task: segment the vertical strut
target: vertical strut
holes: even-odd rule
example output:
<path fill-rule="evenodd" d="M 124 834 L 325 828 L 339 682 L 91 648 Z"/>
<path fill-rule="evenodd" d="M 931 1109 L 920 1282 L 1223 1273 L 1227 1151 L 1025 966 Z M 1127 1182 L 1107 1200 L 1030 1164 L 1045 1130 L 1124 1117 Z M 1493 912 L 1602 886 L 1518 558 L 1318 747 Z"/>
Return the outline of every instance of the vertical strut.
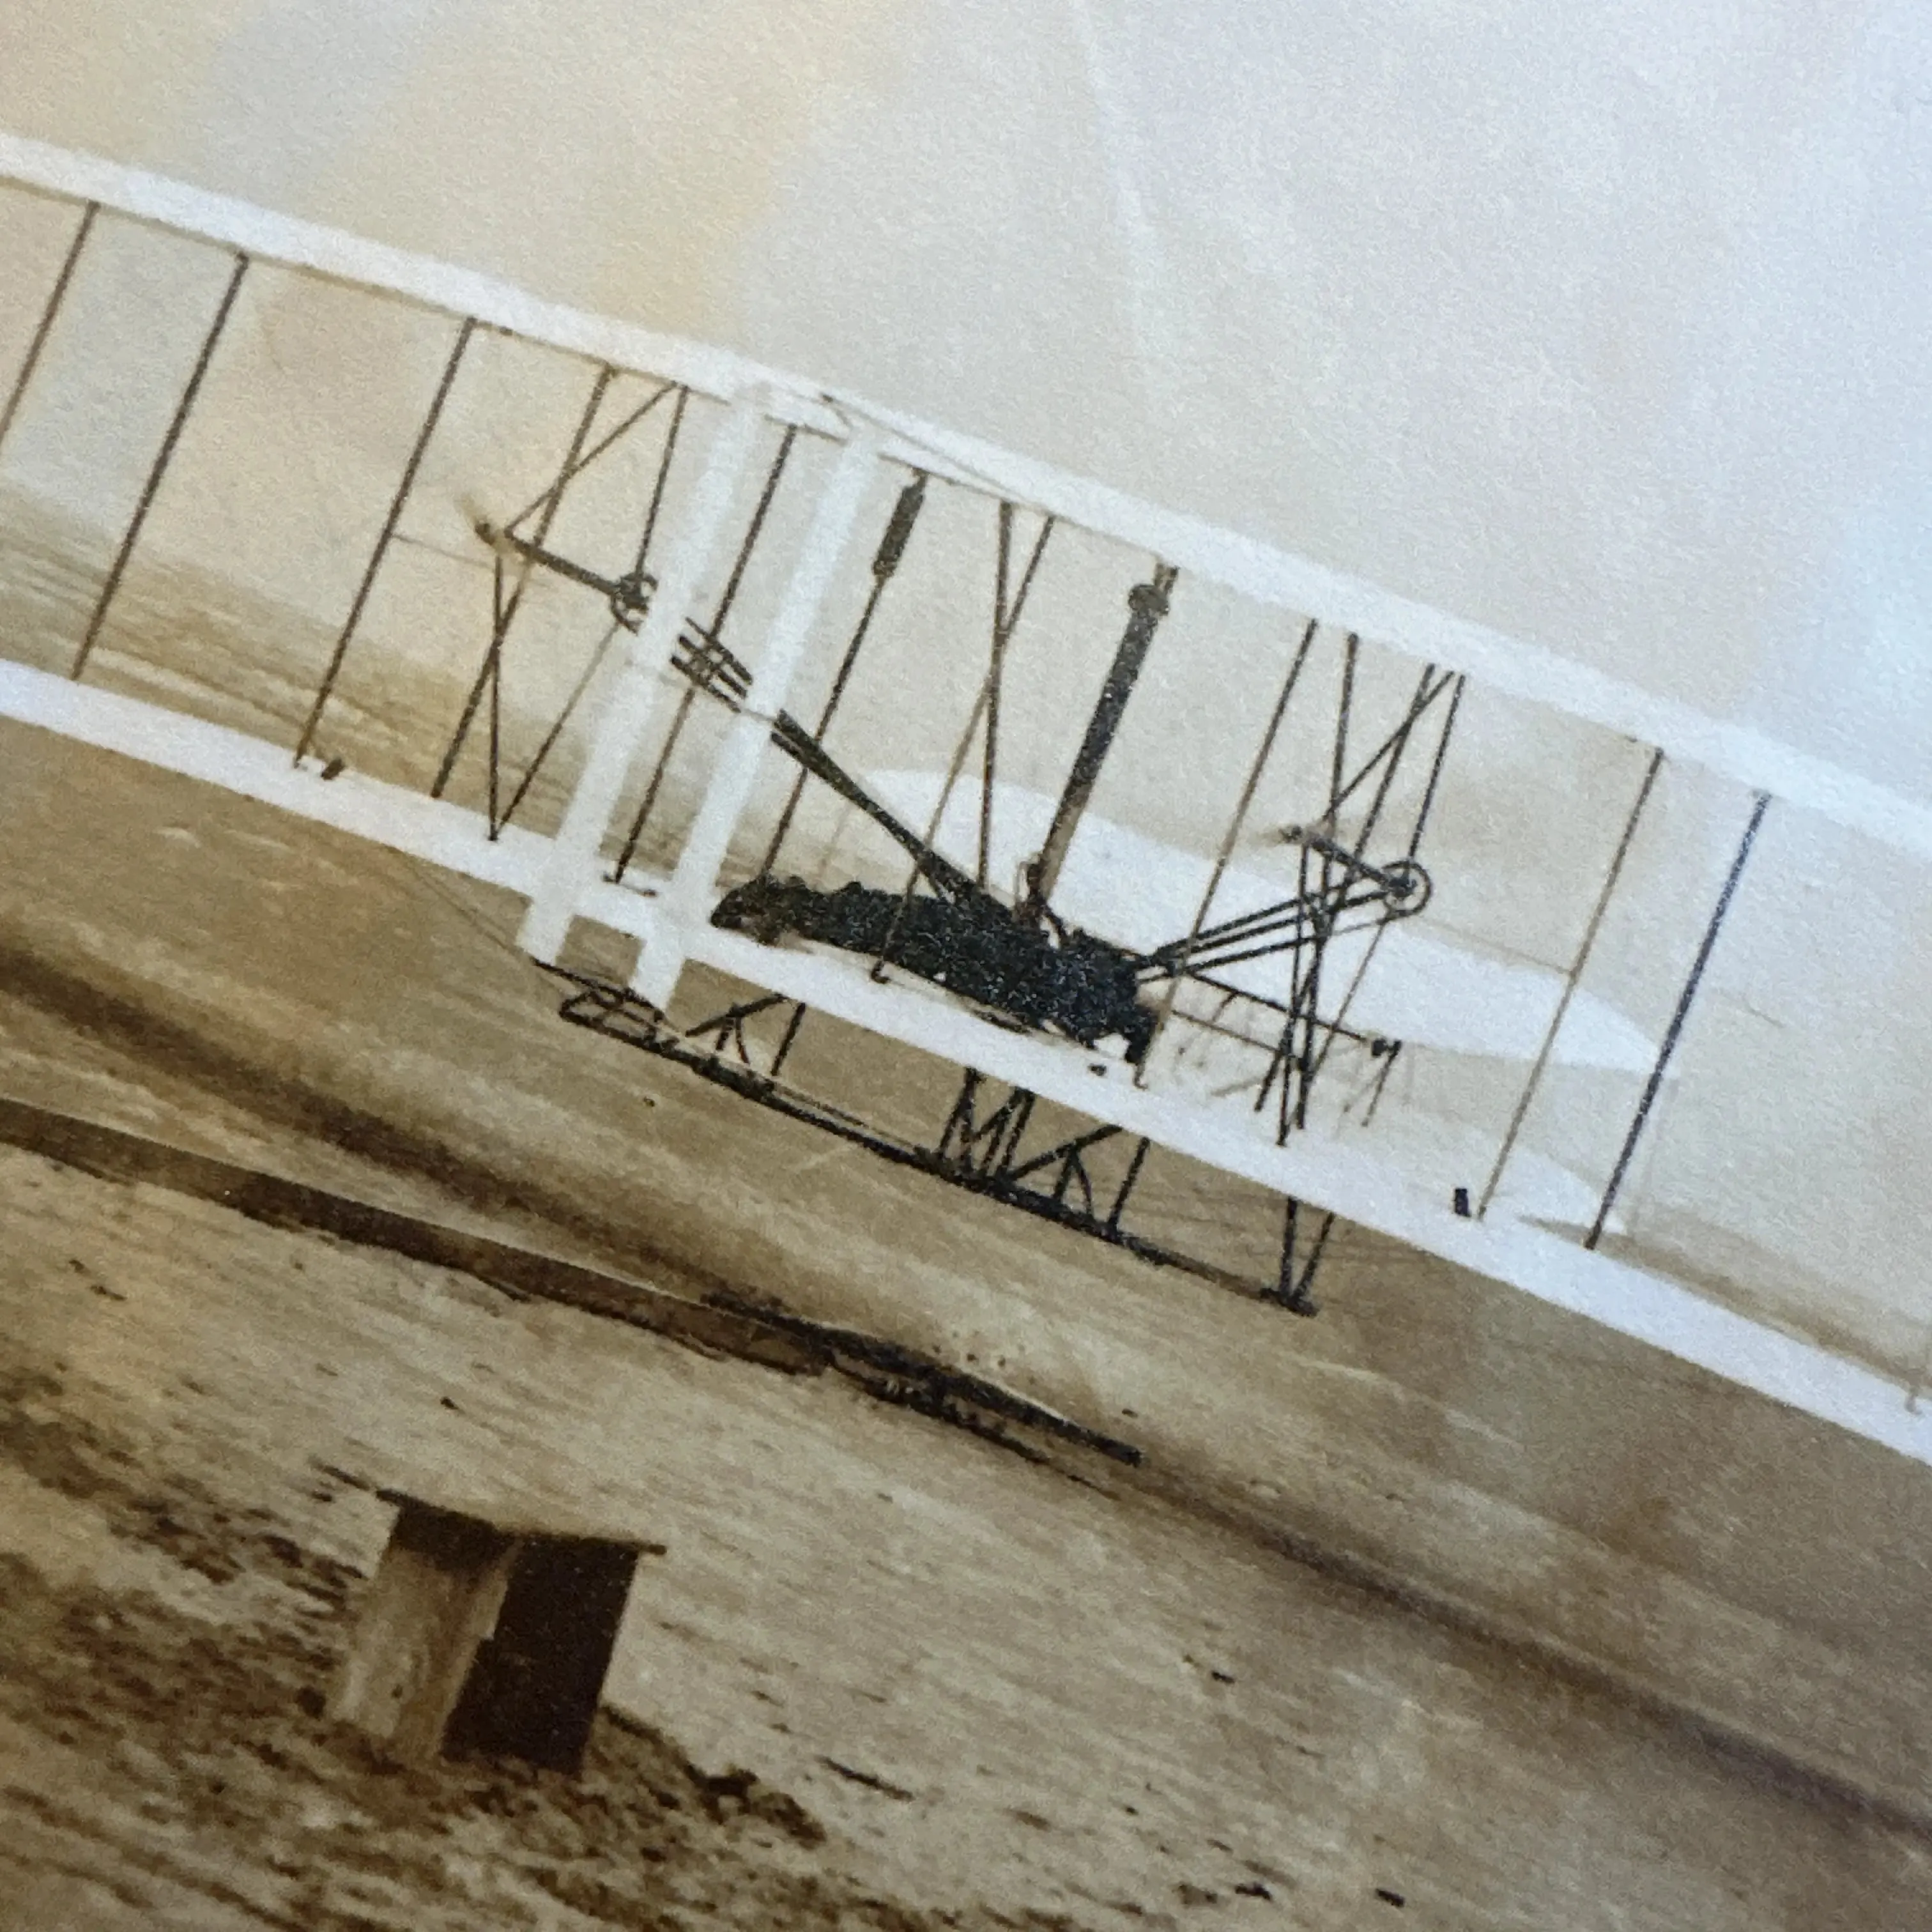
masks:
<path fill-rule="evenodd" d="M 998 508 L 998 530 L 994 610 L 982 753 L 981 790 L 976 871 L 976 882 L 983 888 L 989 884 L 992 825 L 993 787 L 996 780 L 1000 702 L 1003 680 L 1005 616 L 1012 544 L 1012 505 L 1003 498 Z"/>
<path fill-rule="evenodd" d="M 1424 796 L 1408 842 L 1407 856 L 1414 859 L 1438 788 L 1462 693 L 1462 680 L 1449 673 L 1431 688 L 1433 664 L 1426 665 L 1408 712 L 1384 748 L 1387 759 L 1371 806 L 1352 850 L 1363 855 L 1384 809 L 1397 768 L 1407 749 L 1408 740 L 1424 712 L 1453 682 L 1454 692 L 1435 752 Z M 1386 921 L 1377 925 L 1342 995 L 1313 1065 L 1310 1079 L 1319 1079 L 1390 926 Z M 1343 886 L 1352 882 L 1353 868 Z"/>
<path fill-rule="evenodd" d="M 774 1056 L 770 1070 L 770 1077 L 775 1080 L 782 1071 L 797 1037 L 807 1011 L 806 1005 L 801 1001 L 795 1004 Z"/>
<path fill-rule="evenodd" d="M 0 407 L 0 445 L 3 445 L 37 368 L 64 299 L 82 252 L 100 211 L 99 203 L 90 201 L 86 204 L 3 407 Z"/>
<path fill-rule="evenodd" d="M 1593 1250 L 1598 1244 L 1660 1088 L 1770 802 L 1769 793 L 1756 793 L 1753 809 L 1712 914 L 1599 1207 L 1583 1246 Z"/>
<path fill-rule="evenodd" d="M 1028 900 L 1036 914 L 1050 902 L 1063 865 L 1161 620 L 1166 614 L 1178 572 L 1172 566 L 1157 562 L 1151 580 L 1134 586 L 1127 595 L 1130 614 L 1041 850 L 1028 869 Z"/>
<path fill-rule="evenodd" d="M 644 570 L 668 484 L 668 478 L 691 393 L 688 387 L 680 386 L 677 391 L 635 557 L 634 572 L 640 577 Z"/>
<path fill-rule="evenodd" d="M 1305 1261 L 1298 1268 L 1297 1253 L 1301 1204 L 1294 1196 L 1284 1196 L 1284 1225 L 1278 1280 L 1274 1292 L 1264 1296 L 1298 1315 L 1312 1316 L 1320 1311 L 1312 1294 L 1312 1285 L 1336 1218 L 1333 1212 L 1326 1212 Z"/>
<path fill-rule="evenodd" d="M 759 398 L 748 393 L 740 398 L 716 435 L 645 619 L 605 704 L 590 750 L 518 935 L 518 946 L 542 963 L 554 964 L 571 928 L 580 896 L 596 878 L 602 843 L 654 706 L 657 683 L 665 669 L 752 450 L 762 415 Z"/>
<path fill-rule="evenodd" d="M 1290 1131 L 1306 1129 L 1310 1089 L 1319 1070 L 1316 1046 L 1322 967 L 1328 934 L 1319 925 L 1312 938 L 1297 944 L 1293 953 L 1294 965 L 1288 1020 L 1284 1034 L 1284 1052 L 1276 1129 L 1276 1144 L 1284 1144 Z M 1324 854 L 1324 870 L 1329 862 Z M 1318 916 L 1325 922 L 1326 912 Z"/>
<path fill-rule="evenodd" d="M 976 880 L 982 888 L 989 886 L 994 790 L 996 782 L 1000 712 L 1006 652 L 1040 562 L 1054 520 L 1046 516 L 1018 587 L 1010 594 L 1015 506 L 1004 498 L 998 505 L 997 553 L 992 642 L 987 686 Z"/>
<path fill-rule="evenodd" d="M 857 624 L 842 656 L 812 735 L 821 742 L 836 713 L 879 607 L 886 586 L 896 572 L 922 505 L 928 478 L 922 471 L 902 488 L 872 564 L 872 584 Z M 808 776 L 802 767 L 794 778 L 758 872 L 762 878 L 772 872 L 801 799 Z"/>
<path fill-rule="evenodd" d="M 1495 1197 L 1503 1174 L 1555 1047 L 1634 842 L 1638 826 L 1664 763 L 1664 752 L 1654 748 L 1647 760 L 1644 775 L 1549 1024 L 1477 1204 L 1474 1217 L 1482 1219 Z"/>
<path fill-rule="evenodd" d="M 870 978 L 881 983 L 886 977 L 884 970 L 922 876 L 925 862 L 932 858 L 946 808 L 962 772 L 974 736 L 979 728 L 991 694 L 991 672 L 980 683 L 974 703 L 940 788 L 920 844 L 920 855 L 916 856 L 870 970 Z"/>
<path fill-rule="evenodd" d="M 962 773 L 974 736 L 994 695 L 994 667 L 990 666 L 980 685 L 921 841 L 921 856 L 915 860 L 870 972 L 875 982 L 884 980 L 884 969 L 923 873 L 925 861 L 932 857 L 946 808 Z M 1044 520 L 1027 568 L 1006 614 L 1006 634 L 1009 640 L 1016 628 L 1055 520 L 1049 515 Z"/>
<path fill-rule="evenodd" d="M 676 864 L 661 898 L 653 935 L 645 944 L 632 978 L 632 991 L 661 1010 L 667 1005 L 685 960 L 681 926 L 698 924 L 708 916 L 717 878 L 751 794 L 773 720 L 783 706 L 878 466 L 884 436 L 874 426 L 862 420 L 854 424 L 823 490 L 800 551 Z"/>
<path fill-rule="evenodd" d="M 796 440 L 797 425 L 787 425 L 708 628 L 709 639 L 720 640 Z M 634 855 L 698 698 L 698 686 L 692 681 L 684 688 L 637 812 L 625 837 L 614 874 L 620 880 Z"/>
<path fill-rule="evenodd" d="M 80 680 L 95 646 L 155 498 L 166 474 L 236 301 L 250 258 L 238 252 L 213 320 L 205 336 L 195 364 L 142 488 L 122 542 L 98 599 L 70 672 L 70 678 Z"/>
<path fill-rule="evenodd" d="M 1354 691 L 1359 651 L 1359 638 L 1352 632 L 1346 636 L 1336 728 L 1333 748 L 1329 814 L 1331 834 L 1338 834 L 1332 822 L 1346 794 L 1344 777 Z"/>
<path fill-rule="evenodd" d="M 464 317 L 406 463 L 295 748 L 292 761 L 298 766 L 308 752 L 324 710 L 332 694 L 348 649 L 355 637 L 378 573 L 394 536 L 424 458 L 452 388 L 462 357 L 477 325 L 473 317 Z"/>
<path fill-rule="evenodd" d="M 1150 1150 L 1150 1142 L 1145 1136 L 1138 1140 L 1125 1174 L 1109 1210 L 1106 1224 L 1110 1231 L 1117 1231 L 1130 1196 L 1138 1179 Z"/>
<path fill-rule="evenodd" d="M 766 478 L 744 540 L 735 556 L 734 565 L 709 627 L 712 636 L 722 636 L 742 584 L 753 553 L 766 522 L 799 433 L 796 424 L 786 424 L 778 448 Z"/>

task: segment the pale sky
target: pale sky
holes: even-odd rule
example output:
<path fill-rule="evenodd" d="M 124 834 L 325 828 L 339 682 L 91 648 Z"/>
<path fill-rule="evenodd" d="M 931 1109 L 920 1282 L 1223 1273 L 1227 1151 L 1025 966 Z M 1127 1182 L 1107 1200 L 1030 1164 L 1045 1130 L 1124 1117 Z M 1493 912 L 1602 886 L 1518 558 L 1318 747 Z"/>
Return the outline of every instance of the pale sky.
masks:
<path fill-rule="evenodd" d="M 496 271 L 544 292 L 733 345 L 1256 533 L 1716 710 L 1736 712 L 1919 792 L 1932 691 L 1924 646 L 1931 405 L 1920 340 L 1932 304 L 1932 54 L 1910 0 L 1640 0 L 1557 8 L 1523 0 L 1261 8 L 1224 0 L 12 0 L 0 22 L 0 122 Z"/>

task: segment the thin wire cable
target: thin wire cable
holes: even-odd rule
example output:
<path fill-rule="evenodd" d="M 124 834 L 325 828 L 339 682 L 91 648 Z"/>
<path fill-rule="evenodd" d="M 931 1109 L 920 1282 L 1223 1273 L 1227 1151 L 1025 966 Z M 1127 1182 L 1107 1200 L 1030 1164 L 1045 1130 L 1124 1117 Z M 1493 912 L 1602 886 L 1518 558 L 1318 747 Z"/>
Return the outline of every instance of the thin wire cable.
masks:
<path fill-rule="evenodd" d="M 662 398 L 678 386 L 666 380 L 652 395 L 570 466 L 562 481 L 568 484 L 596 461 L 656 407 Z M 514 534 L 520 525 L 541 508 L 552 492 L 548 488 L 506 522 L 504 529 Z"/>
<path fill-rule="evenodd" d="M 787 424 L 724 590 L 705 634 L 712 643 L 719 643 L 800 431 L 796 424 Z M 636 853 L 698 695 L 698 683 L 686 682 L 643 798 L 622 842 L 611 878 L 620 882 Z M 651 514 L 654 520 L 657 504 L 654 498 Z"/>
<path fill-rule="evenodd" d="M 494 610 L 490 644 L 468 694 L 455 730 L 446 748 L 429 795 L 440 798 L 447 787 L 474 721 L 475 713 L 486 691 L 500 684 L 501 658 L 508 632 L 518 613 L 535 566 L 533 556 L 526 551 L 520 554 L 516 584 L 508 596 L 498 602 Z M 533 543 L 540 548 L 547 538 L 578 458 L 608 388 L 616 373 L 609 364 L 599 364 L 589 400 L 580 416 L 564 459 L 546 499 Z M 496 761 L 493 755 L 490 767 L 490 784 L 496 782 Z M 491 815 L 492 837 L 496 828 L 494 810 Z"/>
<path fill-rule="evenodd" d="M 1180 960 L 1184 968 L 1199 937 L 1245 825 L 1258 788 L 1273 752 L 1278 733 L 1318 630 L 1318 620 L 1309 618 L 1250 768 L 1188 933 Z M 1169 978 L 1150 1042 L 1149 1051 L 1135 1071 L 1134 1084 L 1143 1087 L 1154 1041 L 1160 1040 L 1171 1018 L 1183 973 L 1177 972 Z"/>
<path fill-rule="evenodd" d="M 1396 772 L 1414 727 L 1448 680 L 1429 688 L 1434 665 L 1425 666 L 1418 683 L 1417 695 L 1405 720 L 1384 748 L 1390 752 L 1374 797 L 1354 846 L 1358 853 L 1365 852 L 1386 806 Z M 1352 976 L 1307 1077 L 1310 1084 L 1320 1078 L 1383 940 L 1394 921 L 1384 917 L 1375 926 L 1363 956 Z M 1447 729 L 1438 742 L 1428 788 L 1432 795 L 1448 742 Z M 1355 874 L 1352 868 L 1344 874 L 1342 889 L 1345 893 Z M 1453 709 L 1448 723 L 1453 724 Z"/>
<path fill-rule="evenodd" d="M 1466 676 L 1459 674 L 1438 740 L 1426 786 L 1408 842 L 1406 856 L 1414 860 L 1436 801 L 1449 743 L 1458 718 L 1466 686 Z"/>
<path fill-rule="evenodd" d="M 603 633 L 556 718 L 528 765 L 503 811 L 499 825 L 508 826 L 574 712 L 622 626 L 614 619 Z"/>
<path fill-rule="evenodd" d="M 1435 668 L 1432 663 L 1428 667 L 1410 710 L 1344 786 L 1337 803 L 1345 803 L 1376 772 L 1393 749 L 1406 742 L 1418 723 L 1444 691 L 1458 681 L 1455 674 L 1445 672 L 1432 686 L 1428 681 Z"/>
<path fill-rule="evenodd" d="M 638 549 L 633 570 L 640 576 L 644 569 L 667 487 L 670 470 L 678 442 L 690 394 L 688 388 L 682 386 L 678 388 Z"/>
<path fill-rule="evenodd" d="M 994 670 L 991 666 L 982 681 L 922 840 L 922 859 L 929 859 L 934 854 L 938 831 L 992 694 Z M 920 859 L 916 859 L 870 972 L 875 982 L 884 979 L 884 965 L 902 924 L 924 868 Z M 1019 621 L 1054 520 L 1049 516 L 1043 524 L 1029 567 L 1016 594 L 1007 630 L 1009 640 Z"/>
<path fill-rule="evenodd" d="M 921 842 L 921 856 L 916 857 L 871 970 L 872 979 L 883 981 L 884 963 L 894 944 L 923 871 L 922 860 L 933 855 L 938 830 L 985 711 L 991 682 L 991 672 L 982 680 L 974 704 L 956 750 Z"/>

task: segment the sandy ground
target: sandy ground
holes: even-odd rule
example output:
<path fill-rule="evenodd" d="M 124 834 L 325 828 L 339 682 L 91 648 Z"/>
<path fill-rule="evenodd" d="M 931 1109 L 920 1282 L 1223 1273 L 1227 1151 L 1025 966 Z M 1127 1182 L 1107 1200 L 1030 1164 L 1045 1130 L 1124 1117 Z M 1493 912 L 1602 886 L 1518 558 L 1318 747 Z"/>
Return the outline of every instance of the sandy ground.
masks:
<path fill-rule="evenodd" d="M 1049 1407 L 1139 1444 L 1172 1492 L 1257 1535 L 1348 1556 L 1502 1630 L 1610 1666 L 1637 1685 L 1904 1802 L 1919 1802 L 1932 1762 L 1932 1700 L 1916 1636 L 1932 1535 L 1932 1487 L 1922 1471 L 1520 1297 L 1349 1234 L 1336 1242 L 1322 1318 L 1303 1323 L 896 1170 L 554 1018 L 553 988 L 509 946 L 510 908 L 398 860 L 117 760 L 14 729 L 0 742 L 0 800 L 12 842 L 0 887 L 0 1074 L 16 1096 L 602 1264 L 694 1294 L 729 1283 L 1002 1379 Z M 1178 1178 L 1179 1205 L 1233 1222 L 1240 1204 Z"/>
<path fill-rule="evenodd" d="M 0 1082 L 18 1096 L 637 1274 L 680 1293 L 734 1287 L 968 1366 L 1145 1450 L 1148 1477 L 1088 1486 L 838 1385 L 718 1360 L 565 1310 L 519 1306 L 463 1278 L 0 1152 L 6 1647 L 8 1906 L 21 1925 L 886 1924 L 896 1909 L 1090 1925 L 1239 1913 L 1258 1923 L 1592 1928 L 1910 1928 L 1922 1922 L 1926 1838 L 1714 1753 L 1654 1714 L 1671 1706 L 1912 1812 L 1932 1773 L 1932 1702 L 1919 1641 L 1932 1499 L 1923 1473 L 1540 1306 L 1351 1234 L 1339 1244 L 1324 1318 L 1308 1324 L 956 1195 L 562 1024 L 491 896 L 224 797 L 10 727 L 0 734 Z M 581 1786 L 476 1768 L 393 1774 L 311 1714 L 386 1526 L 369 1490 L 386 1482 L 607 1526 L 668 1544 L 640 1580 L 608 1692 L 614 1707 Z M 1187 1174 L 1168 1179 L 1169 1206 L 1238 1235 L 1252 1203 Z M 8 621 L 51 622 L 73 600 L 64 579 Z M 1580 1673 L 1634 1690 L 1652 1714 L 1576 1686 Z M 1398 1581 L 1425 1616 L 1337 1572 Z M 902 1069 L 866 1072 L 904 1099 Z"/>
<path fill-rule="evenodd" d="M 234 1513 L 184 1475 L 136 1467 L 127 1448 L 95 1430 L 32 1419 L 61 1385 L 16 1377 L 7 1390 L 11 1422 L 3 1492 L 11 1548 L 1 1558 L 0 1622 L 8 1664 L 0 1696 L 9 1885 L 0 1922 L 31 1932 L 69 1928 L 278 1926 L 307 1928 L 677 1924 L 851 1924 L 908 1928 L 927 1922 L 867 1892 L 836 1857 L 812 1858 L 825 1833 L 794 1801 L 743 1776 L 707 1778 L 647 1726 L 605 1714 L 584 1774 L 570 1780 L 503 1766 L 453 1766 L 405 1775 L 319 1715 L 348 1571 L 340 1561 L 298 1546 L 262 1508 Z"/>
<path fill-rule="evenodd" d="M 1924 1840 L 1754 1778 L 1653 1724 L 1162 1506 L 1084 1486 L 826 1382 L 710 1358 L 568 1310 L 514 1304 L 460 1276 L 248 1222 L 209 1204 L 94 1180 L 10 1151 L 0 1156 L 9 1224 L 3 1534 L 8 1548 L 5 1835 L 20 1926 L 902 1924 L 878 1898 L 977 1923 L 1174 1923 L 1204 1912 L 1324 1929 L 1374 1923 L 1399 1894 L 1408 1924 L 1464 1928 L 1911 1927 L 1932 1862 Z M 608 1718 L 580 1783 L 476 1766 L 396 1773 L 313 1714 L 387 1522 L 369 1489 L 403 1481 L 453 1502 L 663 1540 L 638 1586 L 607 1694 L 644 1729 Z"/>

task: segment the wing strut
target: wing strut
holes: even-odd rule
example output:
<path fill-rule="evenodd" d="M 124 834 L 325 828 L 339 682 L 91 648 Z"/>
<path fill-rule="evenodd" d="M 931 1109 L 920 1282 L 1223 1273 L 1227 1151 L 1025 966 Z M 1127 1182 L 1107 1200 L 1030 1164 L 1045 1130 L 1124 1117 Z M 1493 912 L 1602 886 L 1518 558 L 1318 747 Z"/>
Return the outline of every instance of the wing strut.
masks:
<path fill-rule="evenodd" d="M 1051 898 L 1081 818 L 1084 814 L 1160 621 L 1166 615 L 1177 571 L 1172 566 L 1157 564 L 1151 580 L 1136 586 L 1129 592 L 1129 620 L 1040 854 L 1028 868 L 1026 911 L 1040 917 Z"/>

